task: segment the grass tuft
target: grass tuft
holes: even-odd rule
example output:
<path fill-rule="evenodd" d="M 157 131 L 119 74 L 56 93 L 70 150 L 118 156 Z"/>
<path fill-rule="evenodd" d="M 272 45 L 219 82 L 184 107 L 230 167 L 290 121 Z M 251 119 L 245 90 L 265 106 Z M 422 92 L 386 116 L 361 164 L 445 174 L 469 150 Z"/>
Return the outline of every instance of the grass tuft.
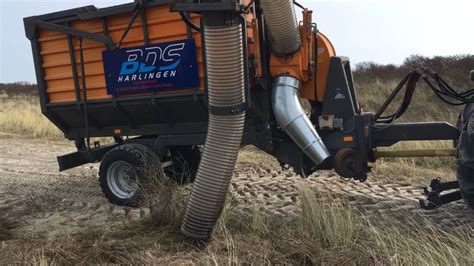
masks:
<path fill-rule="evenodd" d="M 316 241 L 324 248 L 331 248 L 342 250 L 347 250 L 352 249 L 358 236 L 358 218 L 345 202 L 330 195 L 319 195 L 310 189 L 302 189 L 300 192 L 302 213 L 300 218 L 299 229 L 300 235 L 310 241 Z"/>
<path fill-rule="evenodd" d="M 401 224 L 394 221 L 387 227 L 375 226 L 372 221 L 366 220 L 367 228 L 366 233 L 368 238 L 374 242 L 367 251 L 370 252 L 377 251 L 377 256 L 387 263 L 397 265 L 473 265 L 474 261 L 474 248 L 472 245 L 474 238 L 473 230 L 467 226 L 454 229 L 450 232 L 442 230 L 432 224 L 420 223 L 420 221 L 412 221 L 407 224 Z"/>

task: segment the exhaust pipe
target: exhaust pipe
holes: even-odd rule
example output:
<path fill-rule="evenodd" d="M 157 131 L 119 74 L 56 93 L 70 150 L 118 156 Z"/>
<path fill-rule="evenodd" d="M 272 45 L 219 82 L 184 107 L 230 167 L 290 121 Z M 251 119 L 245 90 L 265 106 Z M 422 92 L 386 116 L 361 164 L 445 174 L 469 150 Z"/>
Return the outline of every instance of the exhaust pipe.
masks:
<path fill-rule="evenodd" d="M 245 102 L 244 59 L 242 23 L 240 17 L 236 17 L 229 25 L 228 18 L 219 20 L 218 13 L 211 16 L 203 15 L 203 21 L 204 41 L 206 52 L 208 95 L 210 113 L 207 137 L 203 154 L 187 206 L 181 229 L 184 234 L 195 239 L 208 240 L 212 233 L 213 228 L 223 208 L 235 165 L 243 134 L 245 121 L 245 112 L 230 114 L 213 114 L 212 109 L 228 110 L 241 105 Z"/>
<path fill-rule="evenodd" d="M 272 102 L 274 115 L 279 125 L 292 139 L 313 162 L 317 165 L 321 164 L 325 160 L 331 155 L 315 129 L 311 122 L 305 114 L 299 100 L 299 95 L 300 81 L 297 79 L 290 76 L 280 76 L 275 79 L 272 94 Z"/>

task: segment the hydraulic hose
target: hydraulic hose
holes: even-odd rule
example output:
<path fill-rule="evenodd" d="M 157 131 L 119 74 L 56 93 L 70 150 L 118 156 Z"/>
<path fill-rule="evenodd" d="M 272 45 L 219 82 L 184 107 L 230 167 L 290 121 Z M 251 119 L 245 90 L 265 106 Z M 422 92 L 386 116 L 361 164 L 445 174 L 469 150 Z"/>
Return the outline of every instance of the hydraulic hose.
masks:
<path fill-rule="evenodd" d="M 223 208 L 232 176 L 241 142 L 245 121 L 245 112 L 236 114 L 216 115 L 211 110 L 209 117 L 208 133 L 203 154 L 185 213 L 184 219 L 181 228 L 184 234 L 193 238 L 205 240 L 210 238 L 214 226 Z M 240 21 L 231 25 L 207 25 L 205 18 L 203 28 L 207 67 L 208 96 L 210 109 L 215 108 L 224 109 L 242 105 L 245 101 L 244 55 L 242 26 Z"/>

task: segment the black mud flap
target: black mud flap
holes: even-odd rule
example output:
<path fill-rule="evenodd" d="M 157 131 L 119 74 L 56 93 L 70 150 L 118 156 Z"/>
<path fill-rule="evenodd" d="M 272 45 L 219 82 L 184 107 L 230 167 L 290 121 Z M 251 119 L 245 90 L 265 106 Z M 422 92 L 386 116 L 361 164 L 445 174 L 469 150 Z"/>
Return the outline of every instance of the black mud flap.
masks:
<path fill-rule="evenodd" d="M 85 164 L 92 163 L 100 162 L 106 153 L 115 148 L 121 144 L 116 143 L 113 144 L 96 147 L 90 150 L 79 151 L 57 157 L 59 168 L 60 172 L 74 168 Z"/>
<path fill-rule="evenodd" d="M 458 144 L 459 161 L 458 165 L 457 174 L 457 178 L 459 182 L 461 188 L 461 192 L 465 202 L 470 208 L 474 209 L 474 104 L 468 104 L 465 108 L 462 114 L 461 119 L 462 131 Z"/>

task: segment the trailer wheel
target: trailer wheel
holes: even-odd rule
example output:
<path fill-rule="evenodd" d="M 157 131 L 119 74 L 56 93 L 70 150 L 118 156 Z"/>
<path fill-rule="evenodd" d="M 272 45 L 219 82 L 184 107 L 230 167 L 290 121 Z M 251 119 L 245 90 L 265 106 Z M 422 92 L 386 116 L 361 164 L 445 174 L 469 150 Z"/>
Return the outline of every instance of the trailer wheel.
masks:
<path fill-rule="evenodd" d="M 201 148 L 198 146 L 186 146 L 182 147 L 174 147 L 169 149 L 169 159 L 170 165 L 163 168 L 167 177 L 175 181 L 179 184 L 185 184 L 193 182 L 197 173 L 201 157 Z"/>
<path fill-rule="evenodd" d="M 143 199 L 143 191 L 147 178 L 152 178 L 160 176 L 160 162 L 158 157 L 152 150 L 145 146 L 138 144 L 124 144 L 108 152 L 103 158 L 100 166 L 99 175 L 100 186 L 105 197 L 112 203 L 121 206 L 135 207 L 141 203 Z"/>
<path fill-rule="evenodd" d="M 459 129 L 462 131 L 458 144 L 459 158 L 457 173 L 457 178 L 459 182 L 462 195 L 464 200 L 470 209 L 474 209 L 474 104 L 468 104 L 465 108 L 460 120 L 462 120 L 457 125 L 463 127 Z"/>

